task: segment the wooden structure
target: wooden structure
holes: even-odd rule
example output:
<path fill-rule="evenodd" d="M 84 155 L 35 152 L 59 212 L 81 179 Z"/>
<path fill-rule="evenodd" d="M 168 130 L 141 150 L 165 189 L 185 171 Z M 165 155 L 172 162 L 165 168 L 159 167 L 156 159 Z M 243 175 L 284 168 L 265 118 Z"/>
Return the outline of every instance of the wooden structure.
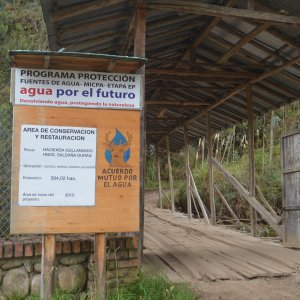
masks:
<path fill-rule="evenodd" d="M 209 146 L 211 135 L 215 132 L 244 120 L 249 120 L 249 139 L 251 148 L 249 152 L 249 192 L 212 157 L 209 149 L 210 191 L 210 223 L 215 224 L 213 167 L 216 167 L 236 188 L 251 205 L 252 233 L 256 235 L 256 210 L 280 234 L 279 218 L 268 208 L 263 206 L 255 197 L 255 166 L 253 160 L 253 117 L 264 113 L 299 98 L 300 59 L 298 34 L 300 23 L 300 8 L 297 3 L 289 1 L 248 1 L 228 0 L 222 1 L 212 0 L 205 4 L 200 1 L 166 0 L 131 1 L 125 0 L 61 1 L 53 1 L 41 0 L 43 12 L 47 27 L 50 49 L 62 51 L 72 51 L 129 55 L 136 53 L 137 45 L 134 37 L 139 36 L 148 61 L 146 70 L 145 101 L 146 111 L 145 118 L 147 143 L 156 145 L 160 149 L 166 146 L 170 151 L 180 149 L 190 139 L 207 136 Z M 197 194 L 186 163 L 187 190 L 193 190 L 187 197 L 188 206 Z M 107 68 L 107 72 L 116 72 L 113 61 Z M 171 187 L 171 204 L 174 211 L 174 195 Z M 169 159 L 170 182 L 172 183 L 171 159 Z M 143 26 L 137 26 L 137 22 L 142 22 Z"/>
<path fill-rule="evenodd" d="M 300 248 L 300 192 L 299 188 L 300 172 L 300 131 L 294 133 L 285 135 L 282 138 L 282 147 L 281 151 L 282 159 L 281 158 L 282 164 L 283 190 L 283 209 L 284 211 L 283 216 L 284 232 L 285 232 L 283 241 L 286 246 Z"/>
<path fill-rule="evenodd" d="M 299 266 L 300 253 L 269 241 L 252 237 L 233 230 L 201 224 L 198 220 L 190 220 L 184 217 L 179 213 L 172 213 L 166 210 L 161 210 L 153 208 L 146 208 L 145 233 L 144 268 L 163 272 L 172 282 L 186 282 L 195 284 L 200 281 L 208 282 L 213 281 L 233 280 L 234 284 L 238 284 L 238 281 L 263 277 L 283 277 L 298 274 Z"/>
<path fill-rule="evenodd" d="M 140 179 L 141 175 L 140 156 L 143 151 L 139 150 L 144 145 L 140 135 L 143 122 L 143 111 L 90 109 L 83 108 L 15 105 L 13 111 L 14 115 L 13 140 L 11 233 L 16 234 L 43 234 L 41 289 L 41 299 L 52 299 L 55 283 L 55 234 L 62 233 L 95 233 L 95 271 L 97 299 L 105 299 L 106 232 L 136 232 L 140 230 Z M 94 167 L 96 175 L 88 179 L 95 182 L 95 203 L 91 205 L 84 204 L 86 199 L 81 199 L 83 205 L 79 207 L 73 204 L 67 205 L 36 205 L 24 206 L 20 205 L 20 168 L 23 163 L 21 159 L 23 126 L 41 126 L 47 127 L 56 126 L 85 127 L 95 129 L 95 140 L 98 140 L 93 151 L 97 152 Z M 40 52 L 26 51 L 11 51 L 10 54 L 13 67 L 25 69 L 47 69 L 81 71 L 102 71 L 112 64 L 119 68 L 119 72 L 127 74 L 139 72 L 143 66 L 145 59 L 105 55 L 90 55 L 74 53 Z M 124 145 L 130 144 L 130 154 L 132 158 L 126 167 L 136 179 L 130 180 L 130 184 L 119 189 L 107 184 L 112 179 L 98 179 L 112 166 L 112 170 L 122 170 L 123 165 L 113 165 L 106 161 L 105 153 L 108 145 L 112 145 L 113 140 L 108 141 L 108 133 L 117 127 L 124 132 L 130 132 L 130 136 Z M 36 152 L 31 164 L 35 164 L 35 157 L 45 155 L 44 148 L 31 149 Z M 12 97 L 13 105 L 15 100 L 14 86 L 12 83 Z M 111 162 L 113 163 L 114 158 L 121 153 L 114 153 Z M 77 147 L 70 141 L 67 147 Z M 120 176 L 120 181 L 125 182 L 125 176 Z M 142 87 L 141 103 L 143 106 L 143 89 Z M 54 165 L 54 173 L 60 166 Z M 52 142 L 54 149 L 60 148 Z M 48 168 L 47 165 L 40 165 L 41 168 Z M 44 174 L 51 175 L 47 169 Z M 135 143 L 131 142 L 133 136 Z M 67 148 L 64 150 L 72 150 L 72 148 Z M 30 174 L 35 174 L 33 169 Z M 82 186 L 83 190 L 87 182 Z M 40 141 L 41 145 L 45 144 Z"/>

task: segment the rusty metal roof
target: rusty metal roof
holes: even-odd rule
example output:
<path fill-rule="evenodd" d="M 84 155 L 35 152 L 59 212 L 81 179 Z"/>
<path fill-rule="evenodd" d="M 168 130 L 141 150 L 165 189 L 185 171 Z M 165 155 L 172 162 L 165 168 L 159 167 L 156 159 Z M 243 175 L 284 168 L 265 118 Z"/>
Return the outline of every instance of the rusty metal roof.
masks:
<path fill-rule="evenodd" d="M 162 6 L 172 8 L 181 3 L 187 5 L 208 4 L 238 8 L 245 8 L 246 1 L 238 0 L 177 1 L 165 0 L 160 1 L 148 0 L 146 5 L 147 13 L 146 36 L 146 57 L 148 61 L 146 68 L 146 118 L 147 138 L 149 143 L 156 143 L 163 140 L 166 135 L 170 135 L 170 145 L 175 149 L 181 146 L 183 142 L 182 124 L 188 124 L 190 138 L 206 135 L 205 111 L 210 109 L 213 129 L 217 131 L 247 119 L 247 108 L 245 87 L 250 83 L 253 87 L 254 115 L 262 115 L 268 111 L 298 99 L 300 95 L 299 77 L 300 73 L 300 29 L 299 24 L 293 25 L 270 21 L 261 21 L 245 18 L 202 15 L 189 10 L 163 9 Z M 41 0 L 43 12 L 48 32 L 48 37 L 51 50 L 56 50 L 123 55 L 133 55 L 132 21 L 135 15 L 136 1 L 128 0 L 54 0 Z M 300 2 L 292 0 L 258 0 L 255 9 L 284 16 L 300 16 Z"/>

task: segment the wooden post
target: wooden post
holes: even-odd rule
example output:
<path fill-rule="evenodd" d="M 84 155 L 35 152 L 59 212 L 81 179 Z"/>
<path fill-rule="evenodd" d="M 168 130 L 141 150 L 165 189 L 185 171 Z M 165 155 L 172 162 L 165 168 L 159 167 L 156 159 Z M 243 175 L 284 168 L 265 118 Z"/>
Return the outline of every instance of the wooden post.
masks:
<path fill-rule="evenodd" d="M 145 129 L 145 99 L 144 101 L 145 93 L 145 77 L 144 79 L 145 71 L 145 67 L 143 66 L 138 70 L 137 74 L 143 75 L 143 79 L 141 89 L 141 113 L 140 117 L 141 131 L 140 154 L 140 220 L 139 243 L 139 247 L 138 251 L 139 255 L 139 263 L 141 266 L 143 251 L 144 222 L 144 177 L 145 145 L 146 136 Z M 145 57 L 146 16 L 145 4 L 145 0 L 138 0 L 137 3 L 135 19 L 134 38 L 134 56 L 139 57 Z"/>
<path fill-rule="evenodd" d="M 158 179 L 159 195 L 159 199 L 160 207 L 162 210 L 162 189 L 161 182 L 160 165 L 159 150 L 158 145 L 156 150 L 157 162 L 157 173 Z"/>
<path fill-rule="evenodd" d="M 166 144 L 167 156 L 168 164 L 169 176 L 170 188 L 171 204 L 171 208 L 172 212 L 175 212 L 175 207 L 174 194 L 173 179 L 172 168 L 170 155 L 169 142 L 169 138 L 167 135 L 166 140 Z"/>
<path fill-rule="evenodd" d="M 232 216 L 235 220 L 237 224 L 241 224 L 240 220 L 238 218 L 234 212 L 233 211 L 229 204 L 226 200 L 222 193 L 221 192 L 215 184 L 214 187 L 217 193 L 224 204 Z"/>
<path fill-rule="evenodd" d="M 207 135 L 208 155 L 208 161 L 209 181 L 209 195 L 210 199 L 211 219 L 211 223 L 212 225 L 216 225 L 216 214 L 214 198 L 214 185 L 213 168 L 211 160 L 212 154 L 212 142 L 211 138 L 212 132 L 211 134 L 210 115 L 208 111 L 206 115 L 207 119 Z"/>
<path fill-rule="evenodd" d="M 184 127 L 184 135 L 185 153 L 185 166 L 186 184 L 186 190 L 187 204 L 187 208 L 188 218 L 191 219 L 192 217 L 191 195 L 190 190 L 190 183 L 189 164 L 189 147 L 188 142 L 189 144 L 188 137 L 188 127 L 186 124 Z"/>
<path fill-rule="evenodd" d="M 248 138 L 249 160 L 249 196 L 251 197 L 255 197 L 255 168 L 254 145 L 254 135 L 253 112 L 253 106 L 252 87 L 250 84 L 247 88 L 247 101 L 248 123 Z M 250 207 L 251 229 L 252 235 L 255 236 L 257 235 L 257 213 L 255 209 L 251 206 Z"/>
<path fill-rule="evenodd" d="M 94 250 L 95 272 L 95 281 L 96 293 L 95 298 L 98 300 L 105 300 L 105 293 L 106 277 L 105 279 L 106 273 L 106 234 L 104 233 L 96 233 L 94 239 Z"/>
<path fill-rule="evenodd" d="M 44 234 L 46 235 L 42 235 L 42 249 L 41 272 L 41 289 L 40 293 L 41 299 L 45 300 L 49 300 L 53 298 L 54 293 L 55 281 L 55 235 L 53 234 Z"/>

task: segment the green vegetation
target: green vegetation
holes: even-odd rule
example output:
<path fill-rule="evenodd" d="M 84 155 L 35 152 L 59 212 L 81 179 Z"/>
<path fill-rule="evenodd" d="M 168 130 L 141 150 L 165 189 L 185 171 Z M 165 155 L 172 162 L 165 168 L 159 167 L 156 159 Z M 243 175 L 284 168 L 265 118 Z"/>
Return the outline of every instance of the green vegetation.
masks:
<path fill-rule="evenodd" d="M 114 289 L 108 290 L 107 296 L 107 300 L 134 300 L 138 299 L 145 300 L 196 300 L 196 295 L 188 286 L 183 284 L 175 285 L 171 283 L 164 277 L 160 275 L 152 276 L 146 275 L 141 273 L 136 281 L 134 281 L 125 285 L 119 286 Z"/>
<path fill-rule="evenodd" d="M 20 0 L 14 0 L 8 1 L 4 0 L 0 0 L 0 62 L 1 60 L 0 69 L 0 104 L 9 100 L 10 64 L 8 54 L 8 50 L 34 50 L 43 50 L 47 49 L 47 36 L 45 26 L 43 21 L 41 8 L 38 0 L 28 0 L 24 1 Z"/>
<path fill-rule="evenodd" d="M 196 300 L 197 298 L 196 293 L 189 288 L 186 284 L 173 284 L 161 275 L 147 275 L 141 272 L 136 280 L 125 284 L 119 284 L 115 287 L 108 287 L 106 295 L 106 300 Z M 52 300 L 64 300 L 87 299 L 89 298 L 89 294 L 83 293 L 76 295 L 66 294 L 58 290 Z M 41 298 L 37 297 L 34 297 L 32 296 L 27 298 L 27 300 L 37 300 Z M 20 298 L 16 297 L 12 300 L 20 300 Z"/>
<path fill-rule="evenodd" d="M 280 151 L 280 142 L 282 134 L 299 130 L 300 122 L 300 101 L 296 101 L 291 104 L 268 113 L 263 117 L 256 118 L 254 123 L 255 145 L 256 183 L 264 196 L 276 212 L 281 216 L 282 208 L 282 197 Z M 248 169 L 248 156 L 247 123 L 245 122 L 217 133 L 213 137 L 213 154 L 225 167 L 234 176 L 247 188 L 249 180 Z M 208 170 L 206 160 L 207 156 L 205 139 L 201 138 L 197 141 L 191 141 L 191 145 L 189 149 L 190 159 L 190 164 L 199 193 L 206 206 L 209 207 L 209 201 Z M 216 170 L 214 174 L 216 184 L 236 214 L 244 222 L 243 229 L 248 231 L 250 214 L 249 205 L 246 200 L 239 195 L 228 181 L 224 179 L 220 173 Z M 185 178 L 184 155 L 183 150 L 170 153 L 171 157 L 174 181 L 174 186 L 176 193 L 175 198 L 177 209 L 186 212 Z M 146 167 L 146 189 L 158 189 L 157 176 L 157 161 L 152 147 L 152 152 L 148 152 Z M 219 197 L 215 194 L 217 217 L 218 222 L 229 224 L 235 222 Z M 166 153 L 160 152 L 162 186 L 166 192 L 169 187 L 167 162 Z M 259 227 L 259 234 L 263 236 L 268 236 L 276 234 L 262 220 Z M 170 208 L 170 203 L 164 196 L 163 202 L 164 208 Z M 195 207 L 193 211 L 196 216 Z M 205 147 L 201 147 L 204 143 Z"/>

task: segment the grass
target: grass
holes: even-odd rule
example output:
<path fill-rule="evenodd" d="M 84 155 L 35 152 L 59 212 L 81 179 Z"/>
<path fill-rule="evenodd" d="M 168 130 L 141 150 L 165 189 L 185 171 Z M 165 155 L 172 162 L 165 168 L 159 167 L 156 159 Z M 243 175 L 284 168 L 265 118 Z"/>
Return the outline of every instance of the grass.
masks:
<path fill-rule="evenodd" d="M 160 275 L 148 275 L 142 272 L 140 272 L 137 279 L 131 282 L 127 282 L 123 284 L 117 284 L 115 288 L 110 287 L 107 289 L 106 300 L 196 300 L 197 298 L 196 293 L 192 290 L 185 284 L 174 284 L 167 280 L 164 276 Z M 59 290 L 54 294 L 53 300 L 62 300 L 89 299 L 88 294 L 86 293 L 82 293 L 75 295 L 67 294 Z M 30 300 L 37 300 L 41 297 L 35 297 L 31 296 L 25 299 Z M 13 300 L 22 300 L 18 297 L 14 297 Z"/>
<path fill-rule="evenodd" d="M 119 286 L 114 289 L 108 290 L 107 296 L 107 300 L 173 300 L 196 300 L 196 295 L 188 286 L 184 284 L 180 284 L 174 285 L 161 275 L 150 276 L 141 272 L 137 280 L 125 285 Z"/>

